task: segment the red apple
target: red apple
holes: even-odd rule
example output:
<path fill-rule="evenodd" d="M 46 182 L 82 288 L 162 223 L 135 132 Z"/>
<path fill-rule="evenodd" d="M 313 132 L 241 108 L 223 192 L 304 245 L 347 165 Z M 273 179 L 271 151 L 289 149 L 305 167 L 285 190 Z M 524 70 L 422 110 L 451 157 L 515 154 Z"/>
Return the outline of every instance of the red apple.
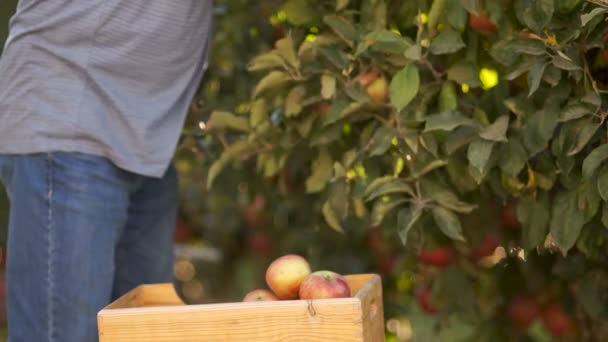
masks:
<path fill-rule="evenodd" d="M 502 208 L 501 216 L 501 220 L 503 224 L 503 226 L 509 229 L 516 230 L 522 227 L 521 226 L 521 225 L 518 218 L 516 213 L 515 206 L 514 205 L 509 203 Z"/>
<path fill-rule="evenodd" d="M 256 231 L 251 234 L 248 239 L 248 243 L 251 250 L 254 254 L 263 256 L 268 254 L 272 247 L 272 242 L 267 233 L 261 232 Z"/>
<path fill-rule="evenodd" d="M 485 237 L 481 244 L 472 249 L 470 256 L 472 260 L 477 261 L 488 256 L 492 255 L 500 243 L 499 235 L 495 232 L 491 232 Z"/>
<path fill-rule="evenodd" d="M 332 271 L 324 270 L 322 271 L 317 271 L 309 275 L 302 283 L 299 290 L 299 295 L 300 299 L 317 299 L 340 298 L 351 297 L 351 290 L 345 278 L 341 275 Z"/>
<path fill-rule="evenodd" d="M 439 267 L 443 267 L 447 266 L 452 263 L 454 257 L 452 249 L 447 246 L 424 250 L 419 251 L 418 256 L 418 260 L 422 263 L 427 265 L 431 265 Z"/>
<path fill-rule="evenodd" d="M 266 277 L 266 282 L 270 288 L 276 295 L 280 299 L 296 299 L 300 290 L 300 286 L 306 277 L 308 277 L 311 273 L 311 268 L 307 260 L 301 256 L 293 254 L 289 254 L 278 258 L 271 263 L 267 269 L 265 279 Z"/>
<path fill-rule="evenodd" d="M 389 84 L 386 78 L 381 76 L 374 80 L 367 86 L 366 90 L 368 95 L 370 96 L 374 103 L 381 104 L 385 103 L 388 99 L 389 95 Z"/>
<path fill-rule="evenodd" d="M 565 312 L 562 306 L 556 303 L 552 303 L 545 308 L 542 313 L 542 317 L 543 323 L 547 331 L 551 333 L 554 337 L 563 337 L 568 335 L 573 332 L 575 327 L 574 322 L 570 316 Z"/>
<path fill-rule="evenodd" d="M 513 297 L 507 309 L 508 315 L 513 322 L 518 326 L 523 329 L 527 329 L 534 320 L 540 315 L 541 309 L 540 305 L 535 298 L 528 295 L 519 294 Z"/>
<path fill-rule="evenodd" d="M 372 70 L 361 74 L 358 78 L 359 83 L 364 87 L 366 87 L 379 77 L 379 72 L 377 68 L 373 68 Z"/>
<path fill-rule="evenodd" d="M 251 291 L 246 294 L 242 302 L 261 301 L 277 301 L 278 299 L 271 291 L 264 289 L 256 289 Z"/>
<path fill-rule="evenodd" d="M 266 226 L 269 221 L 268 217 L 264 214 L 263 210 L 265 207 L 265 200 L 264 196 L 257 194 L 253 202 L 248 205 L 245 209 L 244 216 L 246 223 L 251 227 L 255 227 L 262 228 Z"/>
<path fill-rule="evenodd" d="M 438 312 L 437 307 L 433 304 L 432 299 L 432 293 L 430 288 L 425 287 L 417 290 L 416 293 L 416 299 L 419 305 L 423 311 L 429 314 L 434 314 Z"/>
<path fill-rule="evenodd" d="M 479 8 L 477 11 L 477 15 L 470 13 L 469 16 L 469 26 L 474 30 L 480 33 L 491 33 L 496 32 L 497 28 L 495 24 L 490 20 L 486 13 L 483 9 Z"/>
<path fill-rule="evenodd" d="M 320 102 L 316 105 L 316 109 L 317 111 L 323 119 L 326 116 L 330 109 L 331 108 L 329 104 L 325 102 Z"/>

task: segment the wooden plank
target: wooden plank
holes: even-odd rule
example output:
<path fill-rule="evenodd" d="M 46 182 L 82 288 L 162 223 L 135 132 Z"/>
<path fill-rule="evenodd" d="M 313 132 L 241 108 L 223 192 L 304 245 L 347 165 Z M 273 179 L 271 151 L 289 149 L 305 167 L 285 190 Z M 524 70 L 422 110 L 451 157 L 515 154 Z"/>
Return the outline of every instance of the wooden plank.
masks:
<path fill-rule="evenodd" d="M 354 296 L 349 298 L 306 301 L 302 300 L 266 302 L 244 302 L 198 305 L 184 305 L 178 297 L 172 284 L 143 285 L 139 287 L 117 300 L 99 313 L 98 318 L 100 342 L 145 342 L 246 341 L 296 341 L 377 342 L 384 341 L 384 326 L 381 278 L 375 274 L 347 275 L 346 277 Z"/>
<path fill-rule="evenodd" d="M 381 342 L 385 340 L 384 317 L 383 304 L 382 287 L 381 278 L 374 274 L 357 294 L 362 303 L 364 334 L 363 340 L 366 342 Z"/>
<path fill-rule="evenodd" d="M 352 298 L 331 300 L 258 302 L 162 307 L 133 308 L 118 310 L 111 310 L 101 313 L 98 318 L 101 342 L 116 342 L 120 341 L 139 342 L 148 342 L 241 341 L 309 341 L 361 342 L 363 334 L 361 321 L 362 316 L 360 299 Z"/>

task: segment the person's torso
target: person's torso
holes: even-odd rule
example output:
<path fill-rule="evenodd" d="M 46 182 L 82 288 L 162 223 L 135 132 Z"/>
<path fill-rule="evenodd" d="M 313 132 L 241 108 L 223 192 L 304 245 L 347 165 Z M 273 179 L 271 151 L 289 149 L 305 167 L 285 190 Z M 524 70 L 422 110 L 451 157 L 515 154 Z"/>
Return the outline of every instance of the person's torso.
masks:
<path fill-rule="evenodd" d="M 188 106 L 201 78 L 206 57 L 210 31 L 212 0 L 80 0 L 76 2 L 67 0 L 20 0 L 16 14 L 11 20 L 10 31 L 0 63 L 0 153 L 21 153 L 36 152 L 45 146 L 49 149 L 75 150 L 106 155 L 126 169 L 144 174 L 159 175 L 171 158 Z M 7 146 L 13 142 L 22 146 Z"/>

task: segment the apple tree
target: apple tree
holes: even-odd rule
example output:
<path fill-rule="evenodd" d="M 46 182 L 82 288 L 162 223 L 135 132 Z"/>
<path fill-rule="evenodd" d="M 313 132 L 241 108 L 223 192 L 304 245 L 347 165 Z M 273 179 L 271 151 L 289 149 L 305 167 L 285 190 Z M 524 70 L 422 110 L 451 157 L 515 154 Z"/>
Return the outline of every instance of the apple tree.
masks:
<path fill-rule="evenodd" d="M 397 255 L 398 267 L 390 276 L 395 285 L 385 294 L 388 321 L 387 330 L 403 337 L 410 333 L 415 341 L 553 340 L 598 341 L 607 333 L 608 301 L 608 163 L 607 129 L 604 121 L 608 113 L 608 6 L 600 2 L 573 0 L 421 0 L 411 1 L 367 0 L 287 0 L 269 17 L 277 26 L 288 27 L 271 45 L 258 50 L 247 66 L 248 75 L 256 80 L 237 94 L 247 96 L 239 110 L 214 109 L 192 126 L 191 140 L 222 146 L 215 157 L 204 166 L 209 191 L 226 183 L 218 180 L 239 169 L 273 202 L 272 222 L 302 232 L 283 246 L 310 252 L 311 233 L 326 240 L 315 254 L 321 261 L 333 247 L 345 255 L 367 253 L 376 256 Z M 364 245 L 343 242 L 367 239 Z"/>

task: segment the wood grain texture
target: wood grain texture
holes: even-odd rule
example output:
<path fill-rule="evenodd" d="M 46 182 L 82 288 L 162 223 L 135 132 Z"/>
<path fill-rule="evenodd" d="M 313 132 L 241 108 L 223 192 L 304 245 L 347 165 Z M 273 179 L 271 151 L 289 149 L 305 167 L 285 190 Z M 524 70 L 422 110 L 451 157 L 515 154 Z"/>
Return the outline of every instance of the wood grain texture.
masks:
<path fill-rule="evenodd" d="M 370 274 L 346 276 L 354 296 L 350 298 L 319 300 L 298 300 L 267 302 L 244 302 L 198 305 L 183 305 L 171 284 L 147 285 L 138 287 L 101 311 L 98 316 L 100 342 L 116 342 L 120 341 L 141 342 L 248 341 L 297 341 L 376 342 L 384 341 L 384 325 L 382 309 L 382 295 L 381 280 L 379 276 Z"/>

